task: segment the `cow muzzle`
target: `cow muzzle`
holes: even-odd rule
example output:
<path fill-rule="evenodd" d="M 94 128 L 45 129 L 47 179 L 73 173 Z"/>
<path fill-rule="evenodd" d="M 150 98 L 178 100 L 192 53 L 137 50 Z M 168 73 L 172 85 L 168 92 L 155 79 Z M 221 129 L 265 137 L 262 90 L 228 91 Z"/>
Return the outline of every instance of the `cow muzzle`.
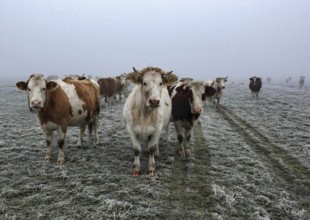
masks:
<path fill-rule="evenodd" d="M 200 107 L 194 107 L 196 108 L 192 108 L 192 114 L 201 114 L 203 111 L 204 110 Z"/>
<path fill-rule="evenodd" d="M 160 101 L 157 99 L 149 99 L 149 103 L 150 107 L 155 108 L 159 107 Z"/>
<path fill-rule="evenodd" d="M 35 109 L 36 110 L 42 108 L 43 106 L 42 107 L 42 102 L 38 100 L 33 100 L 32 102 L 31 100 L 30 107 L 31 109 Z"/>

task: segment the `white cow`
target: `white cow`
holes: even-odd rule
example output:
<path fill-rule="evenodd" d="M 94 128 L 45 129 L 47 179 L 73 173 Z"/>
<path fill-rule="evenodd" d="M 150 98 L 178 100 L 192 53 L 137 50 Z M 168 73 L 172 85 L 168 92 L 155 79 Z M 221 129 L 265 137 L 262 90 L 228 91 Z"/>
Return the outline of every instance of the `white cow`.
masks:
<path fill-rule="evenodd" d="M 212 85 L 212 87 L 217 91 L 214 93 L 215 94 L 211 96 L 210 101 L 216 105 L 216 107 L 218 106 L 221 98 L 223 94 L 223 90 L 225 87 L 225 83 L 227 82 L 227 78 L 229 77 L 217 77 L 216 80 L 213 81 L 209 80 L 204 83 L 207 85 Z"/>
<path fill-rule="evenodd" d="M 134 68 L 134 72 L 128 74 L 127 78 L 136 85 L 129 95 L 124 105 L 123 114 L 126 123 L 127 129 L 132 141 L 134 154 L 135 156 L 132 175 L 135 176 L 140 176 L 140 160 L 139 156 L 141 151 L 141 145 L 138 138 L 141 138 L 147 145 L 149 154 L 148 171 L 148 175 L 154 175 L 155 169 L 155 161 L 154 156 L 158 156 L 159 153 L 158 146 L 159 139 L 163 129 L 168 125 L 170 118 L 172 105 L 171 104 L 171 100 L 168 93 L 167 85 L 171 84 L 177 80 L 177 76 L 169 72 L 165 72 L 159 68 L 153 67 L 147 67 L 139 71 Z"/>

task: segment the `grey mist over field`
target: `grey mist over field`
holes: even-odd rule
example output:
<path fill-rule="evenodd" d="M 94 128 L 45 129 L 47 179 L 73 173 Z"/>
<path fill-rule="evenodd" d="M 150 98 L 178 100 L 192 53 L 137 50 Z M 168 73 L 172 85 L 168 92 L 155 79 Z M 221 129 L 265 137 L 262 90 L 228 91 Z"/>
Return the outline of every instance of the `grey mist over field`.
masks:
<path fill-rule="evenodd" d="M 276 80 L 284 81 L 288 76 L 296 81 L 301 74 L 309 78 L 310 43 L 310 1 L 306 0 L 289 1 L 277 0 L 256 0 L 252 1 L 236 0 L 213 1 L 205 0 L 188 1 L 184 0 L 130 0 L 126 1 L 118 0 L 109 1 L 89 0 L 44 1 L 38 0 L 22 1 L 14 0 L 10 1 L 0 0 L 0 85 L 21 80 L 26 80 L 30 74 L 37 72 L 47 75 L 55 74 L 61 77 L 72 73 L 87 74 L 94 76 L 112 76 L 131 71 L 134 65 L 138 70 L 148 65 L 160 67 L 165 70 L 172 70 L 180 76 L 189 76 L 199 79 L 212 79 L 218 76 L 229 76 L 229 79 L 241 79 L 248 80 L 249 76 L 258 75 L 264 78 L 270 76 Z"/>

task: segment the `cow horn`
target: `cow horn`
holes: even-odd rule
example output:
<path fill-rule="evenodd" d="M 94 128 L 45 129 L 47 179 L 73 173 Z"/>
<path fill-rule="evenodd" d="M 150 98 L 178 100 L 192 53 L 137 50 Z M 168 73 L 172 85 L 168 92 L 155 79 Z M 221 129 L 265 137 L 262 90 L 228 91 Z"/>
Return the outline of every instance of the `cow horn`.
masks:
<path fill-rule="evenodd" d="M 134 72 L 138 72 L 135 68 L 134 66 L 133 68 Z"/>

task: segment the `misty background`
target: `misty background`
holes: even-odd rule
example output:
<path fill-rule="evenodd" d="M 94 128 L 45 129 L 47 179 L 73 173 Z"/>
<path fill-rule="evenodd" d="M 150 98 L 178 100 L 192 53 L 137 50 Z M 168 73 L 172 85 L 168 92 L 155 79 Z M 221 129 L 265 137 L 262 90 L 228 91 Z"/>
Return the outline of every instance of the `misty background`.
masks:
<path fill-rule="evenodd" d="M 304 0 L 191 0 L 112 0 L 108 1 L 98 0 L 0 0 L 0 85 L 27 79 L 33 73 L 41 73 L 47 76 L 55 73 L 60 77 L 71 74 L 84 74 L 103 77 L 113 76 L 132 71 L 132 67 L 139 69 L 149 65 L 159 67 L 167 71 L 172 70 L 181 77 L 189 76 L 201 80 L 213 79 L 218 76 L 228 76 L 229 80 L 240 79 L 248 80 L 253 75 L 261 76 L 264 80 L 268 75 L 274 80 L 284 81 L 288 76 L 296 81 L 301 74 L 310 79 L 310 0 Z"/>

